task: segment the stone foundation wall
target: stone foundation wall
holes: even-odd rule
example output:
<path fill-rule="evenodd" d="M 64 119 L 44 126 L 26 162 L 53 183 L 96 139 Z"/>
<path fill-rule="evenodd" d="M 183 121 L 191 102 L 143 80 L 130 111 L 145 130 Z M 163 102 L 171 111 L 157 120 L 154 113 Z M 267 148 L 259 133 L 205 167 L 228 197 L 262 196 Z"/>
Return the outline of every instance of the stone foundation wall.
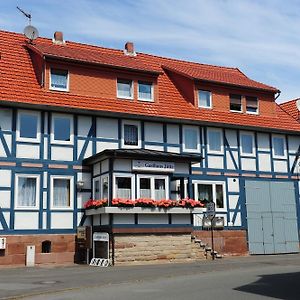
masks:
<path fill-rule="evenodd" d="M 71 234 L 66 235 L 26 235 L 0 236 L 2 237 L 6 237 L 6 250 L 0 250 L 0 267 L 9 265 L 14 266 L 25 266 L 26 260 L 26 248 L 30 245 L 34 245 L 36 253 L 35 258 L 35 264 L 68 264 L 74 262 L 75 246 L 75 236 Z M 51 242 L 51 253 L 42 253 L 42 242 L 47 240 Z"/>
<path fill-rule="evenodd" d="M 116 234 L 114 238 L 115 242 L 114 251 L 114 257 L 115 265 L 128 264 L 138 264 L 168 262 L 176 262 L 199 259 L 205 259 L 203 250 L 196 246 L 191 240 L 191 235 L 190 234 L 135 234 L 137 235 L 129 234 Z"/>
<path fill-rule="evenodd" d="M 246 232 L 245 230 L 214 230 L 214 247 L 217 252 L 223 255 L 248 255 L 248 248 Z M 211 231 L 199 230 L 191 232 L 196 238 L 201 240 L 202 242 L 211 246 Z"/>

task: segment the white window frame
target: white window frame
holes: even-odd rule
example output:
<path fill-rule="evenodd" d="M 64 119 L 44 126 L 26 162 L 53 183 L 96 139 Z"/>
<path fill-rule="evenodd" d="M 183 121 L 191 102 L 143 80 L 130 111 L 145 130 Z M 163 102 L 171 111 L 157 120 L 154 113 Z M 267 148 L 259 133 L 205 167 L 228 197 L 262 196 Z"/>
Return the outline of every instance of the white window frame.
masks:
<path fill-rule="evenodd" d="M 70 75 L 69 70 L 64 69 L 54 68 L 51 67 L 49 70 L 49 90 L 58 91 L 70 92 L 69 91 L 69 79 Z M 53 70 L 67 71 L 67 87 L 66 89 L 60 88 L 58 88 L 52 87 L 51 80 L 52 69 Z"/>
<path fill-rule="evenodd" d="M 231 95 L 233 95 L 240 96 L 241 98 L 241 110 L 237 111 L 239 110 L 234 110 L 230 109 L 230 112 L 239 113 L 243 113 L 243 100 L 244 96 L 243 95 L 235 94 L 230 94 L 229 97 L 229 109 L 230 107 L 230 103 L 231 105 L 230 99 L 231 101 Z"/>
<path fill-rule="evenodd" d="M 247 96 L 245 96 L 245 105 L 246 103 L 245 112 L 248 114 L 259 115 L 259 102 L 260 102 L 258 98 L 259 97 L 252 97 L 257 99 L 257 112 L 251 112 L 247 111 Z"/>
<path fill-rule="evenodd" d="M 98 177 L 93 178 L 93 199 L 98 200 L 102 198 L 101 195 L 101 180 L 100 176 L 96 176 Z M 96 182 L 98 181 L 99 197 L 100 198 L 96 198 Z"/>
<path fill-rule="evenodd" d="M 37 142 L 39 143 L 41 139 L 41 116 L 40 112 L 35 111 L 19 110 L 18 111 L 17 122 L 17 126 L 16 137 L 17 141 L 28 142 Z M 22 137 L 20 136 L 20 132 L 21 120 L 20 120 L 22 113 L 29 115 L 37 116 L 38 120 L 37 125 L 37 134 L 36 138 L 30 138 Z"/>
<path fill-rule="evenodd" d="M 51 175 L 50 178 L 50 206 L 52 210 L 73 210 L 74 204 L 74 178 L 73 176 L 55 175 Z M 54 206 L 53 191 L 54 193 L 54 179 L 66 179 L 70 180 L 70 206 L 66 207 L 66 206 L 59 207 L 61 206 Z"/>
<path fill-rule="evenodd" d="M 117 78 L 116 82 L 117 98 L 124 99 L 133 100 L 134 98 L 134 81 L 130 79 L 122 78 Z M 131 83 L 131 97 L 128 97 L 119 95 L 118 84 L 118 80 L 130 81 Z"/>
<path fill-rule="evenodd" d="M 74 120 L 73 115 L 57 113 L 53 113 L 51 117 L 51 144 L 71 145 L 73 144 L 74 138 Z M 54 120 L 56 117 L 67 118 L 70 120 L 70 141 L 55 140 L 54 127 Z"/>
<path fill-rule="evenodd" d="M 150 198 L 154 200 L 155 196 L 155 179 L 161 179 L 165 180 L 165 185 L 166 199 L 170 199 L 169 188 L 169 176 L 165 175 L 156 175 L 142 174 L 138 174 L 137 177 L 137 199 L 141 198 L 140 193 L 140 179 L 143 178 L 150 178 L 150 184 L 151 196 Z"/>
<path fill-rule="evenodd" d="M 30 174 L 18 173 L 16 174 L 15 175 L 15 188 L 14 205 L 15 209 L 28 210 L 39 209 L 40 201 L 40 175 L 34 174 Z M 34 206 L 22 206 L 18 205 L 18 185 L 19 179 L 20 177 L 29 178 L 35 178 L 36 180 L 36 205 Z"/>
<path fill-rule="evenodd" d="M 199 201 L 198 196 L 198 184 L 202 184 L 211 185 L 213 186 L 213 201 L 215 204 L 215 208 L 217 212 L 220 212 L 227 211 L 227 204 L 226 185 L 225 187 L 226 183 L 223 181 L 208 181 L 196 180 L 192 180 L 192 184 L 194 184 L 194 200 Z M 216 185 L 222 185 L 223 189 L 223 201 L 224 207 L 222 208 L 217 208 L 216 197 Z"/>
<path fill-rule="evenodd" d="M 108 175 L 104 175 L 100 176 L 100 195 L 101 199 L 104 199 L 103 192 L 103 181 L 106 177 L 107 178 L 108 186 L 108 195 L 107 199 L 109 199 L 110 192 L 109 183 L 109 175 L 107 174 Z"/>
<path fill-rule="evenodd" d="M 137 96 L 139 101 L 152 102 L 154 102 L 154 83 L 150 81 L 145 81 L 141 80 L 137 82 L 138 86 L 137 87 L 137 94 L 138 94 Z M 144 83 L 151 84 L 151 99 L 144 98 L 140 98 L 139 95 L 139 86 L 140 82 L 142 84 Z"/>
<path fill-rule="evenodd" d="M 141 148 L 141 123 L 138 121 L 124 120 L 122 121 L 121 138 L 121 144 L 122 148 L 132 149 Z M 125 145 L 124 134 L 124 125 L 133 125 L 138 127 L 138 145 Z"/>
<path fill-rule="evenodd" d="M 255 149 L 256 145 L 255 144 L 255 140 L 254 133 L 250 132 L 243 131 L 241 132 L 240 133 L 240 149 L 241 155 L 250 157 L 254 157 L 255 155 Z M 243 152 L 242 141 L 242 136 L 244 135 L 251 136 L 252 140 L 252 153 L 247 153 Z"/>
<path fill-rule="evenodd" d="M 136 199 L 135 196 L 135 178 L 134 174 L 130 173 L 114 173 L 113 176 L 113 198 L 116 198 L 116 178 L 119 177 L 131 178 L 131 200 L 135 200 Z"/>
<path fill-rule="evenodd" d="M 287 158 L 287 152 L 286 141 L 285 136 L 281 135 L 273 134 L 272 137 L 272 150 L 273 158 L 277 158 L 282 159 Z M 279 155 L 276 155 L 275 153 L 274 142 L 274 138 L 279 138 L 283 139 L 284 154 L 283 156 Z"/>
<path fill-rule="evenodd" d="M 212 92 L 207 90 L 198 89 L 197 91 L 198 97 L 198 107 L 201 108 L 212 109 Z M 206 106 L 200 105 L 200 97 L 199 93 L 201 92 L 206 92 L 210 94 L 210 106 Z"/>
<path fill-rule="evenodd" d="M 195 126 L 184 125 L 182 128 L 182 132 L 183 138 L 182 136 L 183 146 L 183 151 L 186 152 L 199 153 L 200 151 L 200 134 L 199 127 Z M 192 129 L 197 131 L 197 149 L 190 149 L 186 147 L 186 142 L 185 130 L 187 129 Z"/>
<path fill-rule="evenodd" d="M 211 154 L 223 154 L 224 152 L 224 146 L 223 137 L 223 133 L 222 129 L 216 128 L 207 128 L 207 152 Z M 220 136 L 221 150 L 217 151 L 218 150 L 211 150 L 210 147 L 210 142 L 209 133 L 214 131 L 215 132 L 219 132 L 220 134 Z"/>

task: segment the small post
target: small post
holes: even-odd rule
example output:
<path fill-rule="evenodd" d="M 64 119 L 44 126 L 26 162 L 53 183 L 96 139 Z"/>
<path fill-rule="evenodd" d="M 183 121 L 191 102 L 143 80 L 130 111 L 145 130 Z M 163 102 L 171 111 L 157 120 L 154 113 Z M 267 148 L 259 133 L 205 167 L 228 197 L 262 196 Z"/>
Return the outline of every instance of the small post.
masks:
<path fill-rule="evenodd" d="M 213 231 L 214 227 L 213 225 L 214 215 L 211 219 L 211 237 L 212 251 L 211 256 L 212 254 L 212 260 L 216 259 L 215 258 L 214 245 L 214 238 Z"/>

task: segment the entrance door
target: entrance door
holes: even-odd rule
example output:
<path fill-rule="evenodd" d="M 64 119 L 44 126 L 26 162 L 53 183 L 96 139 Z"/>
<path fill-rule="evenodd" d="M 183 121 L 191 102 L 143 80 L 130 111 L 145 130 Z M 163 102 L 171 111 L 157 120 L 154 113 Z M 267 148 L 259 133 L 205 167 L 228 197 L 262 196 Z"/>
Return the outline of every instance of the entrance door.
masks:
<path fill-rule="evenodd" d="M 250 254 L 264 254 L 287 253 L 299 252 L 299 241 L 294 184 L 292 182 L 252 181 L 245 181 L 246 200 L 248 227 L 248 234 L 249 250 Z"/>

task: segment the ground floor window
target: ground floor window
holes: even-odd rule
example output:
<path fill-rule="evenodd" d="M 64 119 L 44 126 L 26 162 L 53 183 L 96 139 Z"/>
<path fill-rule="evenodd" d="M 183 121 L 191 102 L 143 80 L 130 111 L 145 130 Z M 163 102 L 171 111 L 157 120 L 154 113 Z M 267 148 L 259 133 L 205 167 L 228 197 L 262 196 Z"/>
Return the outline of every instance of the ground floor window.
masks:
<path fill-rule="evenodd" d="M 146 175 L 138 175 L 137 180 L 138 185 L 137 192 L 137 198 L 148 198 L 156 200 L 167 199 L 169 198 L 168 185 L 169 179 L 168 181 L 168 176 Z"/>
<path fill-rule="evenodd" d="M 93 179 L 93 199 L 99 200 L 100 199 L 108 199 L 109 191 L 108 183 L 109 181 L 108 175 L 103 175 Z"/>
<path fill-rule="evenodd" d="M 52 207 L 55 208 L 72 208 L 73 203 L 72 198 L 73 200 L 73 177 L 65 176 L 51 176 L 51 189 Z"/>
<path fill-rule="evenodd" d="M 16 208 L 36 208 L 38 207 L 39 199 L 39 175 L 38 175 L 17 174 L 16 177 L 16 185 L 17 189 L 16 194 Z"/>
<path fill-rule="evenodd" d="M 225 208 L 225 186 L 223 182 L 210 182 L 194 181 L 193 183 L 195 199 L 204 202 L 213 202 L 216 204 L 216 208 L 223 209 Z"/>
<path fill-rule="evenodd" d="M 114 198 L 134 199 L 134 176 L 132 175 L 120 174 L 116 174 L 114 177 Z"/>

